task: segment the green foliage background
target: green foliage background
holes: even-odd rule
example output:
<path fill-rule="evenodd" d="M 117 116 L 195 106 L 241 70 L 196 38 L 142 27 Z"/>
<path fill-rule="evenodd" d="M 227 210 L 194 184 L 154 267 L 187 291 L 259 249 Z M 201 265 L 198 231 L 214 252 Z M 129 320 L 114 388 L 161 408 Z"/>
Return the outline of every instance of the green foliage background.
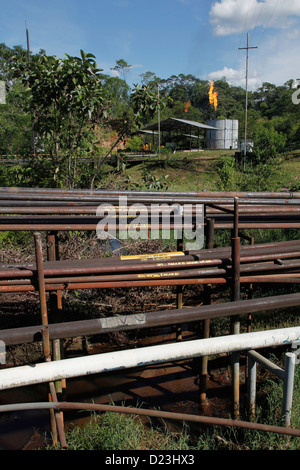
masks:
<path fill-rule="evenodd" d="M 161 111 L 161 120 L 171 116 L 204 122 L 210 119 L 238 119 L 242 139 L 245 115 L 245 91 L 242 87 L 232 86 L 224 79 L 215 81 L 214 87 L 218 94 L 218 107 L 216 112 L 210 105 L 208 98 L 209 82 L 189 74 L 173 75 L 167 79 L 161 79 L 149 71 L 140 76 L 141 82 L 131 90 L 125 79 L 131 67 L 124 59 L 117 60 L 114 69 L 120 73 L 119 77 L 108 76 L 97 66 L 94 55 L 80 51 L 80 57 L 71 57 L 67 55 L 63 60 L 48 55 L 42 50 L 37 54 L 29 54 L 20 46 L 10 48 L 0 43 L 0 79 L 5 81 L 7 86 L 7 104 L 0 107 L 0 153 L 5 154 L 15 153 L 24 154 L 32 151 L 31 136 L 31 122 L 33 118 L 38 136 L 38 147 L 47 153 L 73 151 L 97 151 L 97 140 L 93 131 L 96 124 L 103 128 L 112 120 L 130 120 L 129 129 L 133 129 L 137 122 L 133 117 L 139 118 L 143 125 L 149 124 L 157 119 L 155 112 L 159 103 Z M 292 99 L 294 79 L 291 79 L 279 87 L 271 83 L 264 83 L 257 90 L 249 92 L 248 103 L 248 136 L 251 140 L 263 127 L 285 135 L 287 146 L 300 146 L 300 107 L 293 104 Z M 30 109 L 35 111 L 32 118 Z M 189 102 L 188 113 L 185 109 Z"/>

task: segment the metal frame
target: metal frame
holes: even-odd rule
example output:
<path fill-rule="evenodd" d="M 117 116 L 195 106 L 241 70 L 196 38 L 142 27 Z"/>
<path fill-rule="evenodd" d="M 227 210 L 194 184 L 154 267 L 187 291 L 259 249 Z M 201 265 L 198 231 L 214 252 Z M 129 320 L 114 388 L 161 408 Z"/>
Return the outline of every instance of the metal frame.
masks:
<path fill-rule="evenodd" d="M 43 261 L 41 238 L 39 233 L 34 233 L 36 252 L 36 262 L 34 266 L 0 266 L 0 292 L 19 292 L 34 291 L 39 293 L 41 312 L 41 325 L 36 327 L 20 328 L 13 331 L 0 330 L 0 339 L 16 344 L 20 341 L 42 340 L 46 366 L 51 363 L 49 341 L 61 339 L 65 334 L 80 335 L 85 331 L 95 331 L 93 321 L 48 324 L 46 293 L 54 294 L 57 310 L 61 310 L 61 294 L 62 290 L 93 288 L 171 285 L 177 286 L 177 310 L 164 312 L 149 312 L 143 316 L 144 324 L 139 314 L 123 317 L 122 329 L 146 328 L 154 324 L 177 324 L 177 346 L 181 344 L 180 324 L 189 321 L 204 321 L 204 341 L 209 341 L 209 320 L 217 316 L 230 316 L 232 320 L 232 338 L 239 338 L 239 315 L 276 307 L 283 302 L 283 306 L 300 305 L 299 294 L 277 298 L 255 299 L 240 302 L 240 287 L 242 283 L 300 283 L 300 241 L 280 243 L 241 246 L 239 228 L 300 228 L 300 193 L 189 193 L 167 192 L 52 190 L 17 188 L 0 188 L 0 230 L 52 230 L 47 239 L 48 261 Z M 54 248 L 56 230 L 94 230 L 99 219 L 95 215 L 97 204 L 108 202 L 116 205 L 121 195 L 128 197 L 128 203 L 140 202 L 148 205 L 153 203 L 204 204 L 207 247 L 199 252 L 183 252 L 184 256 L 177 257 L 173 255 L 164 259 L 136 259 L 123 262 L 102 260 L 97 266 L 91 261 L 60 261 Z M 222 284 L 231 286 L 232 302 L 221 306 L 209 305 L 209 293 L 207 303 L 202 309 L 183 309 L 181 285 L 203 284 L 207 294 L 212 284 Z M 50 406 L 58 401 L 53 380 L 49 384 L 49 406 L 52 410 L 52 416 L 54 440 L 60 439 L 62 445 L 66 446 L 62 424 L 62 416 L 53 410 L 67 408 L 68 404 Z M 235 420 L 231 424 L 239 423 L 239 349 L 231 348 L 233 363 L 233 399 Z M 232 229 L 231 248 L 213 249 L 212 244 L 214 229 L 228 229 Z M 114 319 L 105 318 L 104 322 L 97 320 L 97 331 L 102 332 L 119 329 L 121 325 Z M 208 354 L 203 352 L 201 394 L 201 401 L 205 400 L 205 388 Z M 61 363 L 59 348 L 54 358 L 57 365 Z M 183 250 L 182 240 L 178 240 L 178 250 Z M 299 435 L 299 431 L 290 430 L 295 435 Z M 175 262 L 176 270 L 170 268 Z"/>

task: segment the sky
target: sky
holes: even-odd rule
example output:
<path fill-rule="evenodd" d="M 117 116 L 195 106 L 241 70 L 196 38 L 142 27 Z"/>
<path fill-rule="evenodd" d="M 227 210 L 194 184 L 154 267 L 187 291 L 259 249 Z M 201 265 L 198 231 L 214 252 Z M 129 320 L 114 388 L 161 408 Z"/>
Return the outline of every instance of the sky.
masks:
<path fill-rule="evenodd" d="M 26 26 L 29 34 L 30 50 L 35 53 L 44 48 L 47 54 L 63 58 L 67 54 L 78 57 L 81 49 L 96 56 L 97 66 L 111 76 L 117 60 L 122 59 L 132 66 L 126 80 L 130 86 L 141 82 L 141 75 L 148 71 L 163 79 L 180 74 L 191 74 L 203 80 L 215 80 L 225 77 L 230 84 L 245 87 L 246 65 L 246 52 L 247 38 L 249 33 L 249 45 L 257 49 L 249 49 L 249 89 L 256 90 L 264 81 L 282 86 L 287 80 L 300 78 L 299 54 L 300 36 L 300 0 L 94 0 L 0 0 L 0 43 L 4 43 L 9 47 L 20 45 L 26 48 Z"/>

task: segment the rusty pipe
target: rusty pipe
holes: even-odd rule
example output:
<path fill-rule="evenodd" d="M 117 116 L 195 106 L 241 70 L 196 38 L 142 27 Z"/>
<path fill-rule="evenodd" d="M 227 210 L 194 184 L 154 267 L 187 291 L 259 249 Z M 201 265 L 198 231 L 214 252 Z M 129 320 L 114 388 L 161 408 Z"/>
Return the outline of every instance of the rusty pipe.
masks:
<path fill-rule="evenodd" d="M 300 293 L 296 293 L 255 299 L 241 300 L 234 302 L 229 302 L 218 304 L 212 304 L 189 308 L 147 312 L 106 318 L 100 318 L 62 323 L 52 323 L 48 325 L 49 336 L 51 340 L 63 338 L 106 333 L 110 333 L 114 331 L 118 331 L 166 326 L 176 324 L 190 323 L 208 319 L 220 318 L 264 311 L 279 309 L 291 308 L 300 305 Z M 25 343 L 37 341 L 41 341 L 42 337 L 41 335 L 42 325 L 35 326 L 7 329 L 0 330 L 0 340 L 9 345 Z"/>
<path fill-rule="evenodd" d="M 50 403 L 44 402 L 38 402 L 36 403 L 23 403 L 0 406 L 0 412 L 6 412 L 30 410 L 48 409 L 65 410 L 63 411 L 77 410 L 81 411 L 85 410 L 103 412 L 113 412 L 126 414 L 159 418 L 181 421 L 192 422 L 206 425 L 232 427 L 242 429 L 248 429 L 263 432 L 267 432 L 296 437 L 300 437 L 300 430 L 291 428 L 237 420 L 182 413 L 171 412 L 159 410 L 153 410 L 131 407 L 90 403 L 66 402 L 54 402 Z"/>
<path fill-rule="evenodd" d="M 42 248 L 41 237 L 39 233 L 34 234 L 35 245 L 36 257 L 36 261 L 38 277 L 38 285 L 40 301 L 41 315 L 43 325 L 48 325 L 48 318 L 47 309 L 46 296 L 45 281 L 44 274 L 43 257 Z"/>

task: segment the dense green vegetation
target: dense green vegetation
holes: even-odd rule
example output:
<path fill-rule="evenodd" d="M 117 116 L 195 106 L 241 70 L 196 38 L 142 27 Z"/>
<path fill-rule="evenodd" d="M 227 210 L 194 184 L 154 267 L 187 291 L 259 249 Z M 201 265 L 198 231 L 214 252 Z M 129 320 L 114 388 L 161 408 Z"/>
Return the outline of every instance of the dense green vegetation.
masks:
<path fill-rule="evenodd" d="M 231 86 L 225 79 L 216 81 L 214 87 L 218 94 L 218 106 L 216 111 L 210 104 L 208 97 L 210 83 L 194 76 L 181 74 L 163 80 L 150 71 L 140 75 L 141 82 L 131 90 L 126 81 L 126 76 L 131 66 L 121 59 L 117 61 L 114 68 L 120 75 L 116 77 L 103 74 L 103 70 L 97 66 L 94 55 L 80 51 L 80 57 L 67 56 L 63 59 L 49 56 L 42 50 L 37 54 L 29 53 L 19 46 L 12 48 L 0 44 L 0 80 L 5 80 L 7 91 L 6 105 L 0 105 L 0 155 L 27 155 L 27 161 L 12 167 L 0 166 L 0 185 L 67 187 L 103 187 L 107 184 L 105 166 L 98 158 L 110 155 L 116 145 L 126 139 L 127 148 L 132 150 L 139 147 L 143 140 L 134 133 L 142 127 L 157 120 L 157 113 L 159 108 L 161 120 L 171 116 L 204 122 L 210 119 L 238 119 L 241 139 L 243 135 L 245 112 L 245 90 L 240 87 Z M 300 146 L 300 107 L 294 104 L 292 98 L 294 91 L 292 79 L 281 86 L 265 83 L 257 90 L 249 93 L 248 106 L 248 137 L 254 141 L 255 149 L 247 160 L 247 167 L 240 168 L 228 155 L 219 161 L 217 171 L 221 177 L 219 189 L 228 190 L 273 190 L 280 171 L 280 154 Z M 167 160 L 170 156 L 164 148 L 162 154 Z M 81 161 L 82 157 L 89 158 L 90 164 Z M 51 157 L 45 161 L 44 155 Z"/>
<path fill-rule="evenodd" d="M 241 136 L 244 128 L 245 110 L 245 92 L 243 88 L 230 85 L 225 79 L 215 81 L 214 87 L 218 94 L 218 106 L 216 111 L 210 104 L 208 97 L 210 83 L 191 75 L 173 75 L 167 79 L 161 79 L 152 72 L 146 72 L 140 76 L 141 82 L 131 90 L 126 81 L 126 75 L 131 66 L 123 60 L 118 60 L 114 69 L 120 73 L 120 77 L 114 77 L 103 74 L 103 70 L 97 66 L 94 55 L 80 52 L 80 57 L 71 57 L 67 55 L 64 59 L 48 56 L 43 50 L 36 54 L 29 54 L 19 46 L 12 48 L 0 44 L 0 79 L 5 81 L 7 89 L 7 104 L 0 107 L 0 154 L 16 153 L 21 154 L 41 152 L 53 155 L 64 154 L 75 154 L 79 151 L 94 153 L 101 149 L 101 139 L 96 131 L 107 127 L 111 121 L 121 120 L 122 126 L 126 120 L 126 132 L 135 131 L 138 118 L 139 124 L 145 125 L 157 118 L 155 114 L 159 100 L 161 120 L 170 116 L 205 122 L 210 119 L 239 119 Z M 294 82 L 292 79 L 280 86 L 265 82 L 258 90 L 249 92 L 248 105 L 248 137 L 252 139 L 263 130 L 284 134 L 288 146 L 298 146 L 300 142 L 300 106 L 295 105 L 292 100 Z M 35 140 L 33 149 L 31 123 L 35 131 Z"/>

